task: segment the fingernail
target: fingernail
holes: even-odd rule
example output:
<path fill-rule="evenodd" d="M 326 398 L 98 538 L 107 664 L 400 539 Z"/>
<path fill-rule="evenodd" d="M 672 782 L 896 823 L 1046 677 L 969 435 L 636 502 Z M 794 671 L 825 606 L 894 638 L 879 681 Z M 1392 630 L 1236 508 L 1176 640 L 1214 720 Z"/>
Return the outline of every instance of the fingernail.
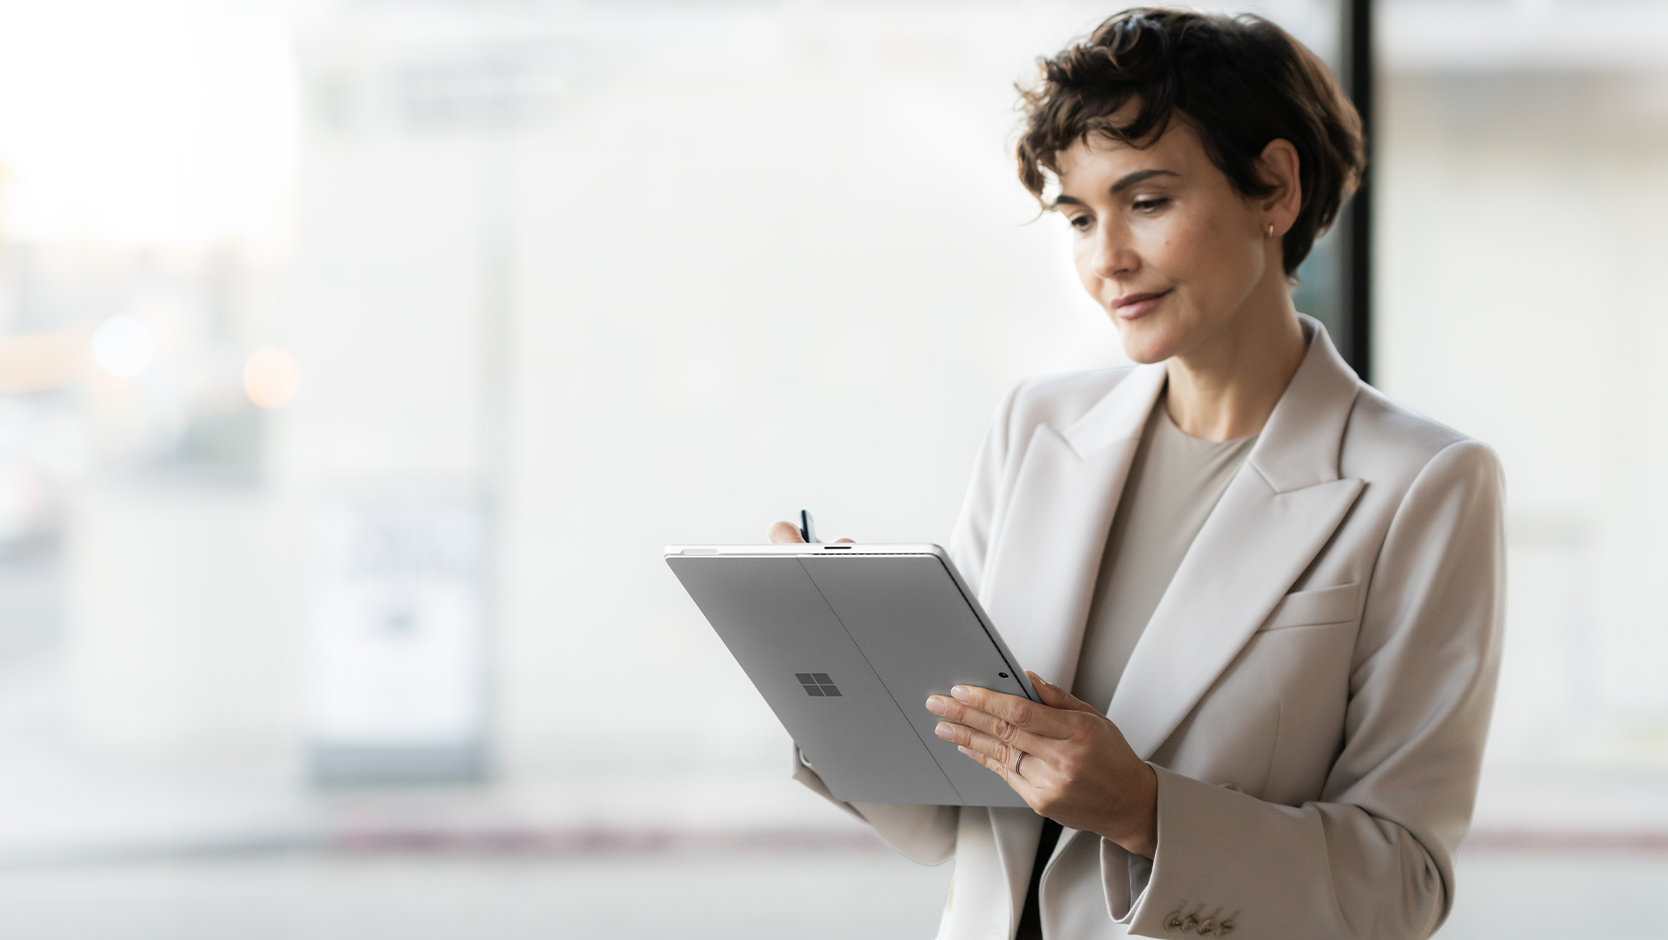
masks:
<path fill-rule="evenodd" d="M 951 693 L 953 697 L 959 701 L 967 701 L 970 696 L 970 692 L 968 688 L 964 686 L 957 685 L 952 688 Z"/>
<path fill-rule="evenodd" d="M 935 714 L 944 714 L 947 708 L 947 702 L 940 696 L 935 695 L 929 697 L 926 701 L 926 709 Z"/>
<path fill-rule="evenodd" d="M 949 723 L 941 722 L 935 726 L 935 734 L 939 737 L 946 740 L 952 740 L 954 735 L 954 729 Z"/>
<path fill-rule="evenodd" d="M 958 745 L 958 750 L 965 755 L 971 757 L 975 757 L 975 752 L 967 746 Z"/>

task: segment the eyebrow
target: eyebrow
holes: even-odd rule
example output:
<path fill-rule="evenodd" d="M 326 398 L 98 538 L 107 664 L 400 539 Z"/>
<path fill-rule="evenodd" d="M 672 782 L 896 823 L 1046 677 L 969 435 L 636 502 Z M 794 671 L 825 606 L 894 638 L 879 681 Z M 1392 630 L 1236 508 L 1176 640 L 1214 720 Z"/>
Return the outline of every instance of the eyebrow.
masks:
<path fill-rule="evenodd" d="M 1146 169 L 1130 173 L 1120 178 L 1110 187 L 1109 192 L 1114 195 L 1150 178 L 1161 176 L 1179 177 L 1178 172 L 1162 169 Z M 1082 200 L 1063 194 L 1054 199 L 1049 208 L 1056 209 L 1062 205 L 1084 205 Z"/>

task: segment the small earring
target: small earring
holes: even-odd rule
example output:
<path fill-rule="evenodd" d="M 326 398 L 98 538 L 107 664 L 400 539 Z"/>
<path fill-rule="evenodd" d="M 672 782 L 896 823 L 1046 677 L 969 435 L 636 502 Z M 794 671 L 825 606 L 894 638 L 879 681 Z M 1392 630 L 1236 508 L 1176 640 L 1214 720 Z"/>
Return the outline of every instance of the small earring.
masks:
<path fill-rule="evenodd" d="M 1271 222 L 1266 225 L 1266 237 L 1272 238 L 1274 234 L 1275 225 Z"/>

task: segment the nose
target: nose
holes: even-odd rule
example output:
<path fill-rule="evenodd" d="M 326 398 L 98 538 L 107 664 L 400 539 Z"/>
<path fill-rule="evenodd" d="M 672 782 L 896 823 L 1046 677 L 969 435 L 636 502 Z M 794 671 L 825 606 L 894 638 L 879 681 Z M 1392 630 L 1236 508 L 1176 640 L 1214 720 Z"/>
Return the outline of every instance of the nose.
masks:
<path fill-rule="evenodd" d="M 1092 239 L 1089 262 L 1093 273 L 1100 277 L 1109 279 L 1129 274 L 1139 267 L 1139 258 L 1132 245 L 1127 228 L 1115 219 L 1097 223 Z"/>

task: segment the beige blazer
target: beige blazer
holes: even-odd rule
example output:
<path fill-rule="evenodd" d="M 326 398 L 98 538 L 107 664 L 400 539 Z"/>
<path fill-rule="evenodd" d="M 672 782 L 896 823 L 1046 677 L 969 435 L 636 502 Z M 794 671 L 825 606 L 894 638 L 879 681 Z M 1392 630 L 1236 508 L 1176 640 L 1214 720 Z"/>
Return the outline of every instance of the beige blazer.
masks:
<path fill-rule="evenodd" d="M 1044 932 L 1052 938 L 1223 936 L 1271 938 L 1425 937 L 1435 930 L 1452 906 L 1454 851 L 1468 828 L 1498 667 L 1503 608 L 1502 476 L 1491 449 L 1392 402 L 1360 380 L 1338 355 L 1318 321 L 1302 318 L 1309 349 L 1247 458 L 1187 553 L 1134 651 L 1107 713 L 1158 776 L 1158 849 L 1150 861 L 1091 834 L 1066 829 L 1044 873 L 1040 901 Z M 1163 386 L 1164 366 L 1155 364 L 1029 380 L 1006 395 L 982 449 L 950 551 L 1021 664 L 1062 685 L 1073 677 L 1101 553 L 1145 419 Z M 943 940 L 1013 937 L 1043 821 L 1028 810 L 843 804 L 909 857 L 930 863 L 956 857 L 952 891 L 937 935 Z M 832 799 L 812 769 L 796 758 L 795 778 Z"/>

